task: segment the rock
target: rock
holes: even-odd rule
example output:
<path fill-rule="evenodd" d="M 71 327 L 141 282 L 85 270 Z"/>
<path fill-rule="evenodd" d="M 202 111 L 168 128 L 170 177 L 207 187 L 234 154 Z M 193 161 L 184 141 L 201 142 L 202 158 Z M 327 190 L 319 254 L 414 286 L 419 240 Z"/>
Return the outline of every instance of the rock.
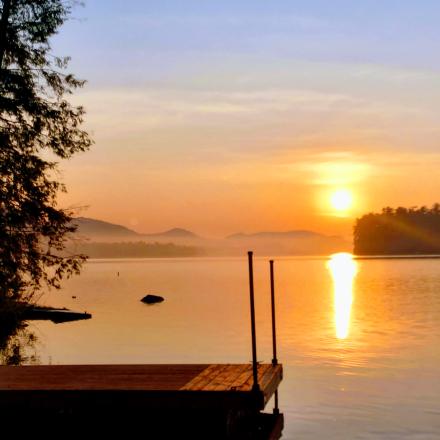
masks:
<path fill-rule="evenodd" d="M 156 295 L 149 294 L 147 295 L 140 300 L 144 303 L 151 304 L 158 303 L 164 301 L 164 298 L 160 296 Z"/>

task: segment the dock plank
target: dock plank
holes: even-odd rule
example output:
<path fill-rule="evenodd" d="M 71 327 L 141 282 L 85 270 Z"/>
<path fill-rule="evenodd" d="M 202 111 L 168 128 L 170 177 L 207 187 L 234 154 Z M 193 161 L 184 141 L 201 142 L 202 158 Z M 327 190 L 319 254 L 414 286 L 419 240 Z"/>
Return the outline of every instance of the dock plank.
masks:
<path fill-rule="evenodd" d="M 228 377 L 224 377 L 224 381 L 213 388 L 214 391 L 222 390 L 226 389 L 228 391 L 232 390 L 233 386 L 233 385 L 237 379 L 239 377 L 244 373 L 249 373 L 248 365 L 245 364 L 241 365 L 237 365 L 233 366 L 235 367 L 233 371 L 229 371 Z"/>
<path fill-rule="evenodd" d="M 251 369 L 251 373 L 249 377 L 241 384 L 235 384 L 235 389 L 239 391 L 249 391 L 252 389 L 253 381 L 252 366 Z M 267 369 L 271 366 L 270 365 L 266 364 L 265 364 L 259 364 L 257 370 L 258 375 L 257 375 L 259 384 Z"/>
<path fill-rule="evenodd" d="M 204 387 L 215 379 L 215 377 L 221 373 L 221 371 L 225 369 L 227 365 L 221 364 L 214 364 L 210 365 L 181 388 L 181 390 L 189 390 L 193 391 L 202 390 Z"/>
<path fill-rule="evenodd" d="M 266 387 L 268 382 L 270 382 L 271 377 L 275 374 L 276 370 L 276 366 L 272 365 L 267 365 L 267 367 L 260 377 L 259 378 L 259 384 L 261 388 L 265 388 Z"/>
<path fill-rule="evenodd" d="M 241 369 L 241 365 L 227 365 L 216 377 L 203 388 L 204 391 L 218 391 L 220 390 L 225 391 L 229 391 L 229 384 L 233 382 L 233 378 L 239 376 Z"/>
<path fill-rule="evenodd" d="M 0 390 L 108 390 L 177 390 L 191 379 L 205 369 L 207 365 L 189 365 L 62 365 L 40 366 L 0 367 Z"/>
<path fill-rule="evenodd" d="M 238 391 L 239 387 L 246 383 L 252 375 L 252 365 L 246 363 L 246 367 L 243 371 L 233 382 L 230 386 L 230 389 L 234 391 Z"/>
<path fill-rule="evenodd" d="M 39 409 L 58 409 L 80 411 L 85 407 L 89 410 L 118 407 L 122 408 L 165 409 L 175 408 L 194 409 L 263 408 L 280 383 L 282 376 L 282 366 L 258 365 L 258 376 L 261 389 L 258 393 L 252 392 L 252 366 L 248 364 L 178 364 L 174 365 L 67 365 L 33 366 L 0 366 L 0 410 Z"/>

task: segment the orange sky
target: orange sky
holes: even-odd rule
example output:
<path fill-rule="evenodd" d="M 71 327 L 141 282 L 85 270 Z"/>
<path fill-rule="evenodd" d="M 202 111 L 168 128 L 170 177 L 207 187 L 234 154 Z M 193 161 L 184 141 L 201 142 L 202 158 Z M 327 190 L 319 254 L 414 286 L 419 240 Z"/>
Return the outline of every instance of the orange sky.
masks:
<path fill-rule="evenodd" d="M 283 14 L 275 16 L 275 5 L 259 5 L 274 11 L 258 11 L 258 17 L 250 16 L 248 9 L 224 3 L 221 14 L 208 10 L 197 16 L 190 8 L 174 18 L 159 8 L 153 21 L 144 2 L 135 2 L 116 14 L 109 9 L 104 21 L 92 3 L 81 12 L 88 19 L 69 22 L 54 44 L 56 52 L 73 54 L 72 70 L 90 83 L 71 99 L 87 108 L 86 125 L 96 142 L 90 151 L 62 164 L 62 176 L 70 192 L 59 199 L 63 206 L 89 206 L 79 214 L 121 224 L 142 232 L 158 231 L 179 226 L 207 236 L 221 236 L 241 231 L 308 229 L 329 234 L 350 235 L 355 216 L 390 205 L 430 205 L 440 200 L 438 105 L 440 101 L 440 74 L 432 44 L 437 41 L 436 24 L 419 20 L 410 11 L 402 18 L 384 6 L 381 15 L 369 10 L 361 16 L 348 8 L 339 15 L 321 5 L 301 4 L 305 15 L 287 23 Z M 353 192 L 353 206 L 341 215 L 329 205 L 332 192 L 342 188 Z M 422 23 L 432 40 L 418 41 L 425 35 L 413 32 Z M 232 22 L 228 15 L 233 9 L 237 15 Z M 372 29 L 360 28 L 367 19 Z M 229 38 L 228 29 L 241 37 Z M 396 33 L 389 39 L 392 24 Z M 86 40 L 91 43 L 84 52 Z"/>

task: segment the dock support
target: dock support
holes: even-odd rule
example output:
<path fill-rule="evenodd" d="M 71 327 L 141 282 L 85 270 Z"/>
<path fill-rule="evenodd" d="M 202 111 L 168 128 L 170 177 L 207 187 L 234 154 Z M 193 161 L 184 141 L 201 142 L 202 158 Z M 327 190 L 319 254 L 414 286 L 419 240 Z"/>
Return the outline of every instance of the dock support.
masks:
<path fill-rule="evenodd" d="M 274 261 L 270 259 L 270 274 L 271 296 L 271 305 L 272 327 L 272 336 L 273 350 L 273 354 L 272 365 L 278 365 L 277 355 L 276 332 L 276 328 L 275 305 L 275 299 L 274 276 Z M 278 390 L 276 390 L 274 397 L 274 406 L 273 413 L 278 416 L 279 413 L 278 398 Z"/>
<path fill-rule="evenodd" d="M 278 362 L 277 357 L 276 334 L 276 325 L 275 310 L 275 306 L 274 271 L 274 261 L 270 259 L 270 274 L 271 296 L 271 305 L 272 327 L 272 335 L 273 355 L 272 364 L 277 366 Z"/>
<path fill-rule="evenodd" d="M 258 382 L 258 367 L 256 345 L 256 331 L 255 316 L 254 293 L 253 270 L 253 251 L 248 251 L 249 273 L 250 299 L 251 326 L 252 342 L 252 357 L 253 379 L 253 391 L 259 391 L 260 389 Z"/>

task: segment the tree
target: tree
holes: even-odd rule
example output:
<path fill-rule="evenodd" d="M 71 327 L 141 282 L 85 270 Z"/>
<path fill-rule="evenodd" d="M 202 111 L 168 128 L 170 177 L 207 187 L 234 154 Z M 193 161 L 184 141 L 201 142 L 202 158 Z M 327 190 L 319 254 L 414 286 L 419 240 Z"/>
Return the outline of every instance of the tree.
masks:
<path fill-rule="evenodd" d="M 425 206 L 408 208 L 400 207 L 395 209 L 388 207 L 384 208 L 381 213 L 369 213 L 356 220 L 354 231 L 354 253 L 360 255 L 385 255 L 440 254 L 440 205 L 436 204 L 430 209 Z"/>
<path fill-rule="evenodd" d="M 66 241 L 75 228 L 71 223 L 73 212 L 58 208 L 57 199 L 58 191 L 65 191 L 64 185 L 56 179 L 57 159 L 69 159 L 73 154 L 87 150 L 93 142 L 82 127 L 84 108 L 72 106 L 65 97 L 85 83 L 66 71 L 69 59 L 51 55 L 50 38 L 68 18 L 74 5 L 74 1 L 58 0 L 0 0 L 1 13 L 0 24 L 0 303 L 23 301 L 29 301 L 36 292 L 46 285 L 59 288 L 61 279 L 79 272 L 82 262 L 86 259 L 84 255 L 65 255 L 64 250 Z"/>

